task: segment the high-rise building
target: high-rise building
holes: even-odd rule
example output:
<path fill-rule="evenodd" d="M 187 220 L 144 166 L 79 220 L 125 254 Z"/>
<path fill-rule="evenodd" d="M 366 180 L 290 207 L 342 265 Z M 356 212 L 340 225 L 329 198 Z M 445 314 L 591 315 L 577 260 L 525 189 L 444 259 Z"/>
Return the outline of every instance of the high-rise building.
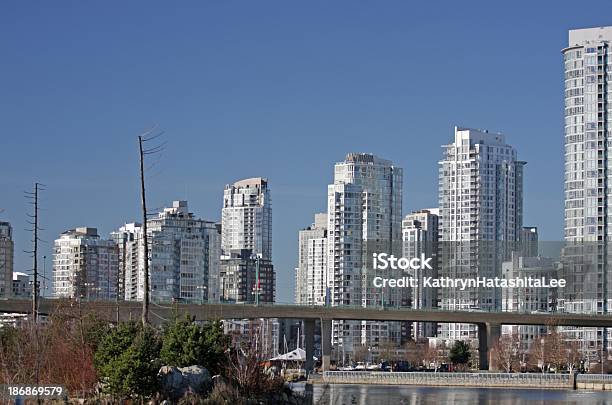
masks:
<path fill-rule="evenodd" d="M 502 289 L 502 311 L 507 312 L 531 313 L 538 312 L 556 312 L 558 288 L 533 288 L 528 286 L 518 285 Z M 552 259 L 543 257 L 530 257 L 522 256 L 520 252 L 512 252 L 510 260 L 503 262 L 502 267 L 502 274 L 504 279 L 542 278 L 549 279 L 557 278 L 557 266 Z M 543 325 L 502 325 L 502 334 L 517 334 L 523 351 L 527 352 L 534 340 L 543 336 L 547 333 L 547 327 Z"/>
<path fill-rule="evenodd" d="M 13 271 L 14 243 L 12 239 L 12 228 L 9 222 L 0 221 L 0 297 L 7 297 L 11 295 L 12 287 Z"/>
<path fill-rule="evenodd" d="M 223 201 L 221 231 L 221 252 L 219 284 L 219 300 L 240 303 L 271 303 L 275 301 L 276 278 L 272 260 L 272 216 L 271 197 L 267 179 L 258 177 L 238 181 L 225 187 Z M 279 329 L 277 319 L 243 320 L 224 320 L 225 331 L 232 331 L 234 343 L 249 339 L 255 339 L 264 352 L 271 354 L 278 350 Z"/>
<path fill-rule="evenodd" d="M 242 180 L 226 186 L 224 192 L 222 215 L 222 240 L 221 244 L 222 254 L 228 254 L 232 250 L 250 249 L 253 254 L 267 260 L 272 260 L 272 212 L 270 192 L 267 179 L 258 177 Z"/>
<path fill-rule="evenodd" d="M 501 262 L 509 257 L 519 240 L 523 217 L 523 167 L 526 162 L 518 161 L 516 150 L 505 141 L 505 136 L 478 130 L 455 127 L 454 143 L 443 146 L 444 156 L 439 163 L 439 194 L 441 247 L 440 276 L 458 278 L 492 277 L 501 276 Z M 459 289 L 441 289 L 440 304 L 443 309 L 454 310 L 469 310 L 473 309 L 492 310 L 501 308 L 500 292 L 491 288 L 476 288 L 463 291 Z M 466 324 L 441 324 L 441 338 L 454 340 L 476 338 L 476 327 Z"/>
<path fill-rule="evenodd" d="M 142 227 L 140 223 L 128 223 L 119 228 L 117 231 L 111 232 L 110 237 L 118 245 L 119 251 L 119 288 L 120 298 L 129 301 L 142 301 L 144 294 L 144 246 L 142 238 Z"/>
<path fill-rule="evenodd" d="M 221 299 L 221 245 L 221 234 L 222 224 L 217 222 L 214 226 L 210 225 L 206 227 L 208 236 L 209 265 L 208 276 L 208 287 L 207 289 L 208 301 L 212 303 L 218 303 Z"/>
<path fill-rule="evenodd" d="M 605 27 L 570 30 L 568 47 L 563 50 L 565 78 L 564 82 L 565 108 L 565 240 L 570 241 L 602 241 L 612 238 L 612 219 L 608 210 L 612 202 L 612 196 L 607 186 L 612 178 L 612 159 L 608 158 L 609 151 L 607 146 L 612 136 L 612 129 L 609 120 L 612 115 L 612 101 L 609 97 L 612 87 L 612 78 L 610 71 L 612 64 L 612 27 Z"/>
<path fill-rule="evenodd" d="M 343 162 L 336 163 L 334 171 L 334 183 L 328 186 L 328 250 L 327 267 L 330 304 L 334 306 L 395 307 L 407 305 L 402 289 L 376 288 L 372 282 L 376 276 L 390 276 L 387 270 L 374 270 L 372 263 L 373 253 L 384 252 L 401 256 L 402 186 L 403 169 L 396 167 L 393 163 L 370 154 L 360 153 L 349 153 Z M 402 337 L 400 323 L 341 321 L 335 321 L 333 325 L 332 339 L 336 346 L 341 346 L 344 353 L 351 353 L 356 346 L 368 344 L 375 346 L 380 342 L 388 341 L 399 343 Z"/>
<path fill-rule="evenodd" d="M 155 217 L 148 221 L 148 229 L 150 240 L 150 258 L 151 294 L 152 299 L 168 300 L 177 299 L 192 302 L 203 302 L 208 301 L 208 295 L 209 273 L 219 271 L 210 265 L 217 264 L 219 252 L 210 249 L 215 246 L 214 238 L 218 238 L 217 225 L 213 222 L 197 219 L 188 209 L 187 201 L 174 201 L 172 207 L 166 208 Z"/>
<path fill-rule="evenodd" d="M 559 294 L 559 308 L 564 311 L 586 313 L 609 313 L 612 298 L 609 292 L 612 288 L 611 265 L 612 259 L 609 243 L 612 238 L 612 193 L 610 187 L 612 176 L 612 163 L 609 146 L 612 139 L 612 127 L 609 120 L 612 115 L 612 101 L 609 96 L 612 89 L 612 26 L 569 30 L 568 47 L 563 48 L 565 117 L 564 128 L 565 159 L 564 182 L 564 229 L 566 245 L 563 255 L 562 277 L 567 279 L 568 285 Z M 605 348 L 610 352 L 612 340 L 608 330 L 593 328 L 567 328 L 563 329 L 566 337 L 581 342 L 583 351 L 598 352 Z"/>
<path fill-rule="evenodd" d="M 275 273 L 271 262 L 253 255 L 250 249 L 243 249 L 241 250 L 231 250 L 229 255 L 224 255 L 221 261 L 220 276 L 220 299 L 224 302 L 247 303 L 273 303 L 275 299 Z"/>
<path fill-rule="evenodd" d="M 325 302 L 327 287 L 327 213 L 317 213 L 313 224 L 299 232 L 298 257 L 298 267 L 296 268 L 295 291 L 295 303 L 303 305 L 323 305 Z"/>
<path fill-rule="evenodd" d="M 537 227 L 522 227 L 519 234 L 519 251 L 522 256 L 527 257 L 538 257 L 538 244 L 539 240 Z"/>
<path fill-rule="evenodd" d="M 433 208 L 416 211 L 406 215 L 402 223 L 402 239 L 403 257 L 410 258 L 419 257 L 422 253 L 426 258 L 431 258 L 432 270 L 410 269 L 410 276 L 419 281 L 416 286 L 410 289 L 409 306 L 414 309 L 431 309 L 437 307 L 437 290 L 433 288 L 425 288 L 421 280 L 426 276 L 437 277 L 438 267 L 437 255 L 439 236 L 439 208 Z M 437 324 L 432 322 L 413 322 L 410 329 L 411 337 L 416 341 L 417 339 L 436 336 L 437 330 Z"/>
<path fill-rule="evenodd" d="M 221 299 L 239 302 L 274 302 L 275 294 L 275 274 L 272 262 L 272 213 L 270 192 L 267 179 L 258 177 L 238 181 L 225 187 L 223 200 L 221 234 L 221 253 L 219 287 Z"/>
<path fill-rule="evenodd" d="M 80 227 L 63 232 L 54 243 L 53 268 L 53 297 L 99 300 L 113 300 L 117 298 L 118 286 L 119 253 L 117 246 L 114 241 L 101 239 L 96 228 Z"/>
<path fill-rule="evenodd" d="M 179 300 L 187 302 L 199 303 L 218 300 L 218 287 L 216 283 L 219 276 L 220 236 L 218 224 L 197 218 L 188 209 L 187 201 L 173 201 L 172 206 L 165 208 L 154 217 L 148 220 L 149 272 L 151 295 L 151 300 L 166 301 Z M 140 224 L 126 224 L 117 231 L 112 233 L 112 237 L 119 246 L 120 270 L 122 275 L 125 300 L 142 300 L 144 291 L 144 250 L 143 229 Z"/>

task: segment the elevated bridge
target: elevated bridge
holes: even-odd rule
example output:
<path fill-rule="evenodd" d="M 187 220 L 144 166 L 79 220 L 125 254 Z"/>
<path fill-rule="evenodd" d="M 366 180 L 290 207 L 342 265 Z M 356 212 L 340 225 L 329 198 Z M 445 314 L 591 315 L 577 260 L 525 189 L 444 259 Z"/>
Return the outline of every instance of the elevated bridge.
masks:
<path fill-rule="evenodd" d="M 198 320 L 279 318 L 300 319 L 304 321 L 305 347 L 308 359 L 312 359 L 314 348 L 314 338 L 315 322 L 319 321 L 321 325 L 322 357 L 323 370 L 328 370 L 330 365 L 332 320 L 381 321 L 431 322 L 442 323 L 465 323 L 477 325 L 478 329 L 480 361 L 481 369 L 489 369 L 491 349 L 500 335 L 502 324 L 515 325 L 550 325 L 584 327 L 612 327 L 612 314 L 534 313 L 495 312 L 477 311 L 417 310 L 402 308 L 382 308 L 306 306 L 278 304 L 243 304 L 211 303 L 199 304 L 177 303 L 159 304 L 151 303 L 151 323 L 159 323 L 176 315 L 187 314 Z M 63 306 L 78 306 L 84 311 L 96 313 L 100 317 L 112 322 L 119 321 L 140 320 L 142 303 L 133 301 L 78 301 L 41 298 L 39 304 L 39 314 L 50 315 Z M 30 300 L 12 299 L 0 299 L 0 313 L 28 313 L 32 310 Z M 312 361 L 307 361 L 306 368 L 312 368 Z"/>

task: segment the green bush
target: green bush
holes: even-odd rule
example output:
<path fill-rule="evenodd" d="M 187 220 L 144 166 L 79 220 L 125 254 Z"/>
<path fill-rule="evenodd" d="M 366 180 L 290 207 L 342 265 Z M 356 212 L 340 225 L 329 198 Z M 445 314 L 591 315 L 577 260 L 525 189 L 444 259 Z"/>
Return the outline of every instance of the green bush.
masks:
<path fill-rule="evenodd" d="M 471 354 L 469 344 L 461 340 L 457 340 L 454 344 L 450 351 L 449 356 L 449 360 L 454 364 L 466 364 L 469 362 Z"/>
<path fill-rule="evenodd" d="M 123 397 L 149 396 L 155 393 L 158 387 L 157 373 L 160 367 L 159 353 L 161 344 L 157 333 L 154 329 L 131 322 L 119 325 L 108 333 L 101 341 L 95 355 L 95 365 L 104 385 L 105 392 Z"/>
<path fill-rule="evenodd" d="M 217 321 L 209 323 L 203 326 L 195 323 L 188 317 L 184 317 L 173 321 L 165 326 L 163 334 L 163 343 L 160 354 L 161 359 L 164 365 L 179 367 L 195 365 L 199 365 L 207 368 L 211 374 L 216 374 L 220 372 L 222 363 L 224 359 L 224 353 L 229 344 L 229 338 L 223 334 L 223 330 L 221 322 Z"/>

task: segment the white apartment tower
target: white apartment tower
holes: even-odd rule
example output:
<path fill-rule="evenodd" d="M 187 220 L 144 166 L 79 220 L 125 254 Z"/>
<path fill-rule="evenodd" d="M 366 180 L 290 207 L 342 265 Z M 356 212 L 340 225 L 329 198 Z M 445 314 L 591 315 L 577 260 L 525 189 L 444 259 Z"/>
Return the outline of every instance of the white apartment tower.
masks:
<path fill-rule="evenodd" d="M 565 78 L 565 177 L 564 181 L 565 197 L 565 240 L 570 241 L 601 241 L 612 239 L 612 212 L 608 211 L 612 198 L 607 186 L 612 176 L 612 160 L 608 159 L 607 145 L 612 137 L 612 129 L 608 120 L 612 113 L 612 103 L 608 96 L 612 90 L 612 27 L 601 27 L 584 29 L 570 30 L 568 47 L 563 50 Z"/>
<path fill-rule="evenodd" d="M 455 127 L 454 143 L 443 146 L 443 158 L 439 163 L 439 193 L 441 252 L 440 276 L 465 278 L 501 276 L 501 264 L 518 242 L 522 228 L 523 208 L 523 162 L 518 160 L 516 150 L 506 143 L 504 135 L 479 130 Z M 472 290 L 442 289 L 440 304 L 443 309 L 456 310 L 485 309 L 490 311 L 501 307 L 499 292 L 493 289 L 480 288 Z M 454 340 L 476 338 L 476 330 L 473 325 L 461 324 L 441 324 L 441 338 Z"/>
<path fill-rule="evenodd" d="M 119 274 L 120 298 L 129 301 L 141 301 L 144 296 L 144 246 L 142 238 L 142 227 L 140 223 L 127 223 L 115 231 L 110 234 L 111 239 L 118 245 L 119 251 Z"/>
<path fill-rule="evenodd" d="M 568 286 L 559 293 L 559 309 L 570 312 L 591 313 L 609 313 L 612 298 L 609 292 L 612 287 L 610 272 L 612 261 L 609 244 L 612 239 L 612 190 L 610 186 L 612 178 L 612 161 L 610 157 L 612 102 L 610 95 L 612 88 L 612 27 L 603 27 L 569 30 L 568 48 L 563 49 L 565 117 L 564 128 L 565 161 L 564 180 L 565 224 L 564 228 L 566 245 L 564 252 L 562 274 L 568 281 Z M 599 351 L 602 346 L 611 351 L 610 335 L 602 329 L 588 328 L 563 328 L 569 337 L 583 343 L 583 351 Z"/>
<path fill-rule="evenodd" d="M 418 257 L 422 254 L 432 259 L 432 270 L 424 270 L 418 269 L 410 270 L 410 276 L 420 280 L 427 276 L 436 277 L 438 270 L 438 259 L 437 255 L 439 236 L 439 208 L 431 208 L 416 211 L 406 215 L 402 222 L 402 256 L 408 258 Z M 413 309 L 431 309 L 437 307 L 437 290 L 433 288 L 424 288 L 420 281 L 417 286 L 410 289 L 409 305 Z M 427 337 L 434 337 L 437 332 L 437 323 L 414 322 L 410 329 L 411 336 L 414 340 Z"/>
<path fill-rule="evenodd" d="M 148 230 L 151 240 L 150 272 L 151 276 L 151 295 L 153 299 L 157 298 L 161 300 L 181 299 L 190 302 L 206 302 L 208 298 L 208 281 L 211 266 L 219 252 L 211 251 L 211 238 L 216 238 L 217 230 L 214 222 L 197 219 L 188 209 L 187 201 L 174 201 L 172 207 L 166 208 L 155 218 L 148 221 Z"/>
<path fill-rule="evenodd" d="M 267 179 L 258 177 L 241 180 L 225 186 L 223 200 L 221 234 L 221 262 L 220 290 L 221 299 L 239 302 L 274 302 L 275 292 L 275 274 L 272 262 L 272 216 L 271 197 Z"/>
<path fill-rule="evenodd" d="M 13 278 L 13 267 L 14 247 L 14 243 L 12 239 L 12 228 L 9 222 L 0 221 L 0 297 L 7 297 L 11 295 Z"/>
<path fill-rule="evenodd" d="M 296 268 L 295 303 L 303 305 L 323 305 L 325 302 L 327 286 L 327 213 L 317 213 L 313 224 L 299 232 L 298 257 L 298 267 Z"/>
<path fill-rule="evenodd" d="M 218 225 L 213 222 L 196 218 L 188 209 L 187 201 L 173 201 L 172 206 L 165 208 L 154 217 L 148 220 L 149 263 L 151 299 L 166 302 L 174 300 L 196 303 L 218 301 L 218 286 L 220 247 L 220 235 Z M 112 233 L 112 238 L 118 244 L 120 261 L 120 277 L 123 281 L 123 291 L 125 300 L 142 300 L 144 295 L 144 250 L 143 229 L 140 224 L 133 223 L 122 226 L 119 230 Z"/>
<path fill-rule="evenodd" d="M 80 227 L 63 232 L 54 243 L 53 266 L 53 296 L 59 298 L 67 298 L 93 300 L 116 300 L 118 291 L 118 281 L 119 255 L 118 248 L 114 241 L 101 239 L 96 228 Z"/>
<path fill-rule="evenodd" d="M 330 290 L 330 304 L 334 306 L 352 306 L 375 307 L 401 306 L 407 304 L 400 289 L 378 288 L 374 287 L 373 280 L 375 276 L 390 276 L 380 270 L 373 270 L 372 261 L 373 253 L 386 252 L 397 256 L 401 255 L 402 187 L 402 169 L 397 167 L 393 163 L 370 154 L 360 153 L 349 153 L 344 161 L 336 164 L 334 172 L 334 183 L 328 186 L 328 250 L 327 265 L 328 279 L 327 283 Z M 401 338 L 401 329 L 398 323 L 339 321 L 334 322 L 332 339 L 336 345 L 342 345 L 344 353 L 350 353 L 356 345 L 376 345 L 380 342 L 388 340 L 399 343 Z"/>
<path fill-rule="evenodd" d="M 241 180 L 225 187 L 222 212 L 222 239 L 221 243 L 222 253 L 229 255 L 232 250 L 238 250 L 249 249 L 254 254 L 265 260 L 272 260 L 272 211 L 270 193 L 267 179 L 259 177 Z"/>

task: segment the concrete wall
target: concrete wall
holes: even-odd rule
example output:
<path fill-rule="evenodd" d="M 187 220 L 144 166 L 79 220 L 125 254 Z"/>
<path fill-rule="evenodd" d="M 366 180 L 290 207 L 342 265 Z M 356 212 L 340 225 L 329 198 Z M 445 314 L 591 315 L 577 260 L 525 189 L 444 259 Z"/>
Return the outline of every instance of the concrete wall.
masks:
<path fill-rule="evenodd" d="M 612 375 L 608 375 L 604 374 L 603 375 L 591 374 L 582 374 L 577 376 L 576 381 L 576 388 L 581 389 L 601 391 L 612 391 Z"/>

